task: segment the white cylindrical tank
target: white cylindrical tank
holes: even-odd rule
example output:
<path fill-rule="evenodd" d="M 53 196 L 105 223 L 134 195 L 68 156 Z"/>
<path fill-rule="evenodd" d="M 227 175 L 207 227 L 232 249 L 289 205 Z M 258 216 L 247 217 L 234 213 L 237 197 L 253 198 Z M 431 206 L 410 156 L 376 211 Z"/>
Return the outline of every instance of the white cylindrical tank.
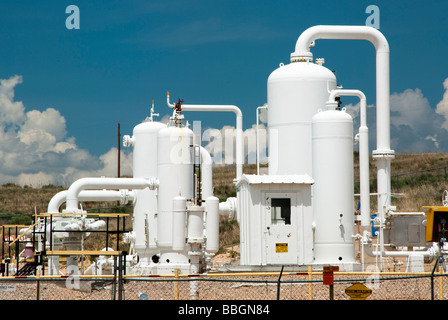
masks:
<path fill-rule="evenodd" d="M 212 253 L 216 253 L 219 249 L 219 198 L 211 196 L 206 199 L 205 205 L 206 217 L 206 251 Z"/>
<path fill-rule="evenodd" d="M 336 88 L 336 79 L 334 73 L 320 64 L 315 64 L 311 62 L 294 62 L 287 65 L 281 64 L 279 68 L 272 72 L 268 79 L 267 90 L 269 145 L 269 175 L 292 174 L 312 174 L 311 141 L 311 119 L 325 104 L 328 99 L 330 91 Z"/>
<path fill-rule="evenodd" d="M 158 133 L 161 129 L 166 128 L 166 125 L 155 121 L 147 120 L 134 127 L 131 142 L 133 146 L 133 178 L 148 178 L 157 177 L 157 169 L 158 155 L 157 141 Z M 157 213 L 157 191 L 148 188 L 141 190 L 135 190 L 136 198 L 134 205 L 134 219 L 133 228 L 135 235 L 135 248 L 138 253 L 148 252 L 148 248 L 156 248 L 155 240 L 157 237 L 157 227 L 155 214 Z"/>
<path fill-rule="evenodd" d="M 170 125 L 159 131 L 158 138 L 158 178 L 159 182 L 158 195 L 158 208 L 157 225 L 158 231 L 157 244 L 159 248 L 166 247 L 172 248 L 173 199 L 179 195 L 189 200 L 193 199 L 193 150 L 192 146 L 193 142 L 193 131 L 187 128 Z"/>
<path fill-rule="evenodd" d="M 145 121 L 135 126 L 133 130 L 132 145 L 133 143 L 133 176 L 138 177 L 149 178 L 157 176 L 157 164 L 158 160 L 157 153 L 157 141 L 158 133 L 161 129 L 166 128 L 166 125 L 162 123 L 148 120 Z"/>
<path fill-rule="evenodd" d="M 172 248 L 174 251 L 178 251 L 182 252 L 185 248 L 186 238 L 186 221 L 187 207 L 187 203 L 185 197 L 178 196 L 173 199 L 173 222 L 172 227 L 173 233 Z"/>
<path fill-rule="evenodd" d="M 315 227 L 314 234 L 314 256 L 316 264 L 342 264 L 355 262 L 354 249 L 354 196 L 353 167 L 353 124 L 352 117 L 344 111 L 330 110 L 320 112 L 312 118 L 312 134 L 313 178 L 315 182 L 313 188 L 313 207 Z"/>

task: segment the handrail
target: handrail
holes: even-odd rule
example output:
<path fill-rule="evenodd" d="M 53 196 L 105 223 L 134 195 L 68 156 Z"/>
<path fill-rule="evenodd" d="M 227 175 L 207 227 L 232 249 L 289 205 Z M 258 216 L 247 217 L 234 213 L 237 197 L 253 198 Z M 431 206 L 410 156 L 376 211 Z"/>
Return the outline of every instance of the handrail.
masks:
<path fill-rule="evenodd" d="M 18 236 L 17 236 L 15 240 L 8 245 L 11 246 L 24 235 L 32 228 L 33 228 L 37 225 L 37 221 L 36 223 L 32 225 L 28 228 L 23 233 Z"/>

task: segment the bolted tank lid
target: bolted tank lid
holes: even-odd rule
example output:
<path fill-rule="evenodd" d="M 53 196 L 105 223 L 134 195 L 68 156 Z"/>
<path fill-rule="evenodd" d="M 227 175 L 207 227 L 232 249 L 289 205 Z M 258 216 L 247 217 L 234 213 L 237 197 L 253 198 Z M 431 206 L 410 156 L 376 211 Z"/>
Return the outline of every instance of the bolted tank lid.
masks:
<path fill-rule="evenodd" d="M 291 62 L 311 62 L 313 59 L 313 55 L 311 52 L 307 51 L 308 52 L 292 52 L 290 56 Z"/>

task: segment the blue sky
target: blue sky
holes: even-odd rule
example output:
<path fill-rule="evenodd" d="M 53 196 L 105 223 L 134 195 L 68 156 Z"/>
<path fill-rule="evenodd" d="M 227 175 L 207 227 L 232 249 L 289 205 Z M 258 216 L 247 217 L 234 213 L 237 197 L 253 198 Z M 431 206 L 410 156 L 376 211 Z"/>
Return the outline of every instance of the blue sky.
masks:
<path fill-rule="evenodd" d="M 369 15 L 365 12 L 368 5 L 377 5 L 380 10 L 380 31 L 387 37 L 391 50 L 391 100 L 397 126 L 391 129 L 393 144 L 398 152 L 448 152 L 448 128 L 440 130 L 448 114 L 434 111 L 445 96 L 444 82 L 448 75 L 447 61 L 448 39 L 447 3 L 443 1 L 254 1 L 250 0 L 228 1 L 59 1 L 5 1 L 0 2 L 0 79 L 4 79 L 3 88 L 5 114 L 10 104 L 22 110 L 16 119 L 0 118 L 0 128 L 9 139 L 0 140 L 0 152 L 4 160 L 0 167 L 0 182 L 12 180 L 24 183 L 41 178 L 57 183 L 71 180 L 82 174 L 98 174 L 108 165 L 105 155 L 113 156 L 111 149 L 117 146 L 117 124 L 121 123 L 121 134 L 132 134 L 132 129 L 148 115 L 151 100 L 155 100 L 155 110 L 163 116 L 170 113 L 166 103 L 166 92 L 170 90 L 172 101 L 181 98 L 192 104 L 235 104 L 243 110 L 245 130 L 255 124 L 255 109 L 266 102 L 267 77 L 281 62 L 287 63 L 299 35 L 307 28 L 317 24 L 340 25 L 364 25 Z M 362 90 L 367 96 L 368 104 L 375 105 L 375 55 L 372 45 L 366 41 L 319 40 L 313 49 L 314 57 L 325 57 L 325 66 L 337 71 L 338 82 L 345 87 Z M 221 128 L 236 123 L 233 114 L 192 113 L 187 115 L 188 121 L 201 120 L 203 127 Z M 73 4 L 80 9 L 80 30 L 66 29 L 66 7 Z M 46 168 L 49 164 L 60 174 L 58 179 Z M 36 140 L 39 135 L 47 137 L 46 147 Z M 344 98 L 343 103 L 356 105 L 356 99 Z M 20 143 L 30 147 L 21 153 Z M 410 104 L 414 109 L 405 110 Z M 83 169 L 83 173 L 72 174 Z"/>

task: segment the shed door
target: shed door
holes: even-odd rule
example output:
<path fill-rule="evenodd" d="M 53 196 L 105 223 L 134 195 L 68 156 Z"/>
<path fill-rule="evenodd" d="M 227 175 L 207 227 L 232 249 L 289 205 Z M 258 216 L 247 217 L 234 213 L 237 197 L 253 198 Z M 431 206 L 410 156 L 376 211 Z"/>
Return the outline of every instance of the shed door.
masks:
<path fill-rule="evenodd" d="M 267 193 L 265 199 L 265 224 L 266 228 L 265 232 L 266 250 L 266 260 L 267 264 L 298 264 L 297 235 L 297 198 L 295 193 Z"/>

